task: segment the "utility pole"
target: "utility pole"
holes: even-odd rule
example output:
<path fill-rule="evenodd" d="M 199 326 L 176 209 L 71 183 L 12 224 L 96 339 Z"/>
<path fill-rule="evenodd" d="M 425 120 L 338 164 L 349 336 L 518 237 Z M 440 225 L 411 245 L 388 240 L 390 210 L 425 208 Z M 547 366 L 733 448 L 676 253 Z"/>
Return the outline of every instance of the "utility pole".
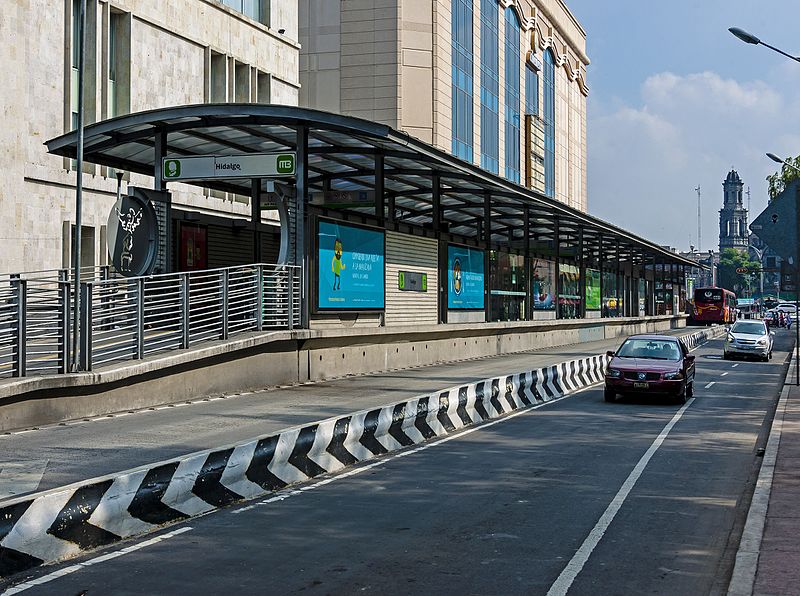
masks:
<path fill-rule="evenodd" d="M 747 196 L 747 204 L 748 220 L 749 218 L 750 207 L 751 197 L 751 193 L 749 185 L 746 192 Z"/>
<path fill-rule="evenodd" d="M 697 192 L 698 204 L 698 242 L 697 247 L 699 253 L 701 250 L 701 201 L 700 203 L 701 195 L 701 190 L 699 184 L 695 191 Z"/>

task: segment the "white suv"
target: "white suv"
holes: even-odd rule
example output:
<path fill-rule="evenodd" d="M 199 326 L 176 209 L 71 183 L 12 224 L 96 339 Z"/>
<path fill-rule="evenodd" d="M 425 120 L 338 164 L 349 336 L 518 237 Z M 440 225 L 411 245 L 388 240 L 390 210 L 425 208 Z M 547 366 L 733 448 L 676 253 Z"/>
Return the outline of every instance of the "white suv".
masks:
<path fill-rule="evenodd" d="M 783 312 L 784 314 L 789 313 L 795 314 L 796 310 L 796 304 L 787 302 L 779 303 L 775 310 L 779 312 Z"/>

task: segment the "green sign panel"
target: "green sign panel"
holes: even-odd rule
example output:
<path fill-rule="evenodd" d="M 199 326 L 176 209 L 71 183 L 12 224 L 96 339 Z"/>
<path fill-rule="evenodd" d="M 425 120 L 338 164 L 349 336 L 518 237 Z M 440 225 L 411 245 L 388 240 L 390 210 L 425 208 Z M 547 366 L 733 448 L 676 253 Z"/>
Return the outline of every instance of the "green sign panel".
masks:
<path fill-rule="evenodd" d="M 591 269 L 586 269 L 586 310 L 599 310 L 601 306 L 600 283 L 600 271 Z"/>
<path fill-rule="evenodd" d="M 250 154 L 219 156 L 178 157 L 172 156 L 163 159 L 162 173 L 164 180 L 196 180 L 220 178 L 228 179 L 235 178 L 251 178 L 289 176 L 295 175 L 296 165 L 296 153 L 269 153 L 267 154 Z"/>
<path fill-rule="evenodd" d="M 427 274 L 422 272 L 401 271 L 398 272 L 398 289 L 402 291 L 427 292 Z"/>

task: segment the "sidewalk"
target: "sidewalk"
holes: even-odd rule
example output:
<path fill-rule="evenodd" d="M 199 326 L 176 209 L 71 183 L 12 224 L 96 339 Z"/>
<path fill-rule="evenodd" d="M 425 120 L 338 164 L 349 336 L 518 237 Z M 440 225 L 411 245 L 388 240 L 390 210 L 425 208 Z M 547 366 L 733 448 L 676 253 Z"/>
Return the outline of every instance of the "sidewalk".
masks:
<path fill-rule="evenodd" d="M 786 381 L 777 407 L 761 469 L 737 556 L 733 577 L 728 592 L 729 596 L 765 596 L 795 594 L 800 593 L 800 473 L 800 389 L 794 384 L 796 360 L 787 372 Z"/>
<path fill-rule="evenodd" d="M 794 385 L 785 385 L 785 392 L 776 412 L 776 420 L 781 417 L 781 431 L 765 524 L 753 594 L 791 594 L 800 592 L 800 476 L 798 472 L 800 468 L 800 388 Z M 786 382 L 794 382 L 794 368 L 790 368 Z"/>

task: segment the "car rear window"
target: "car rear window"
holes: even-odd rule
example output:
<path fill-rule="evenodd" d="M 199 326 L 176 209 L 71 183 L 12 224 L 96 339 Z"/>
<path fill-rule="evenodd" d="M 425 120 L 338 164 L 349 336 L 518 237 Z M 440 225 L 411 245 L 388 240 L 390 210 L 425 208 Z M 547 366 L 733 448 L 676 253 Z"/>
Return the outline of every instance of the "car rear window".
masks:
<path fill-rule="evenodd" d="M 672 340 L 642 339 L 631 338 L 625 341 L 617 353 L 617 356 L 623 358 L 639 358 L 659 360 L 680 360 L 682 356 L 680 348 L 677 342 Z"/>

